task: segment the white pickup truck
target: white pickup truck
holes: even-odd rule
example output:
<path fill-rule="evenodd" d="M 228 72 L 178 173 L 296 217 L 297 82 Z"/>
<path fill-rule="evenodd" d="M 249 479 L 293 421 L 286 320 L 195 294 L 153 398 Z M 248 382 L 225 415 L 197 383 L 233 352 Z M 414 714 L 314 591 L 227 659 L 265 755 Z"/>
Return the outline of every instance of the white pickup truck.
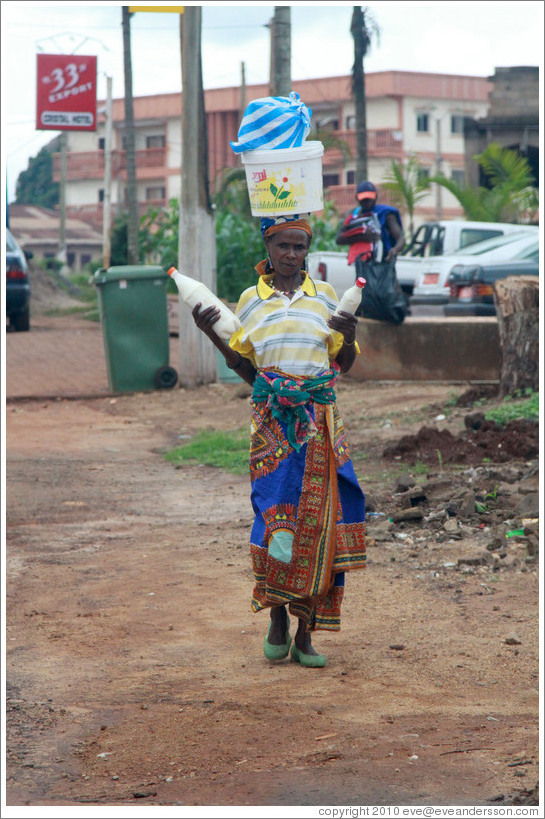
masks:
<path fill-rule="evenodd" d="M 415 232 L 410 242 L 396 260 L 396 270 L 398 281 L 407 296 L 411 296 L 416 280 L 422 268 L 423 263 L 428 257 L 452 254 L 461 249 L 493 237 L 520 231 L 521 225 L 507 223 L 477 222 L 459 220 L 430 222 L 424 223 Z M 356 275 L 355 266 L 347 264 L 347 251 L 333 252 L 311 252 L 308 257 L 308 270 L 311 278 L 329 282 L 334 288 L 339 299 L 347 288 L 354 283 Z"/>

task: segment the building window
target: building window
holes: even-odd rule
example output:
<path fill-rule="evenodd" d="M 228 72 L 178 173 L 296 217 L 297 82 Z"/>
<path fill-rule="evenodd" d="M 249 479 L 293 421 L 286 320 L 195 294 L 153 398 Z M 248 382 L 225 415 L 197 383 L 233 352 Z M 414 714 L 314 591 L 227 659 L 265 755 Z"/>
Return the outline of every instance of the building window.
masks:
<path fill-rule="evenodd" d="M 165 135 L 154 135 L 152 136 L 146 136 L 146 149 L 157 148 L 165 148 Z"/>
<path fill-rule="evenodd" d="M 340 184 L 339 174 L 333 173 L 323 174 L 323 188 L 327 188 L 331 186 L 336 186 Z"/>
<path fill-rule="evenodd" d="M 99 203 L 105 202 L 104 201 L 104 196 L 105 194 L 104 189 L 99 189 L 98 192 L 98 199 Z"/>
<path fill-rule="evenodd" d="M 355 115 L 350 115 L 346 117 L 346 130 L 355 130 L 356 124 L 356 119 Z"/>
<path fill-rule="evenodd" d="M 86 265 L 90 263 L 92 261 L 92 257 L 91 254 L 83 253 L 82 252 L 80 263 L 82 268 Z"/>
<path fill-rule="evenodd" d="M 429 180 L 430 176 L 430 169 L 425 167 L 418 167 L 417 171 L 418 181 L 424 183 Z"/>
<path fill-rule="evenodd" d="M 164 200 L 166 195 L 166 190 L 164 186 L 158 185 L 146 188 L 145 195 L 146 200 L 150 201 L 151 200 Z"/>
<path fill-rule="evenodd" d="M 417 132 L 424 133 L 429 133 L 429 113 L 417 113 Z"/>
<path fill-rule="evenodd" d="M 451 134 L 463 134 L 464 130 L 464 115 L 451 115 Z"/>
<path fill-rule="evenodd" d="M 67 266 L 72 269 L 74 268 L 75 263 L 76 259 L 75 254 L 74 252 L 67 252 Z"/>
<path fill-rule="evenodd" d="M 354 170 L 350 170 L 346 172 L 346 184 L 349 185 L 354 185 L 355 183 L 355 172 Z"/>
<path fill-rule="evenodd" d="M 465 171 L 462 169 L 453 169 L 451 173 L 451 177 L 452 181 L 458 185 L 463 186 L 465 182 Z"/>
<path fill-rule="evenodd" d="M 105 139 L 104 137 L 100 137 L 98 140 L 98 146 L 99 150 L 105 150 Z"/>

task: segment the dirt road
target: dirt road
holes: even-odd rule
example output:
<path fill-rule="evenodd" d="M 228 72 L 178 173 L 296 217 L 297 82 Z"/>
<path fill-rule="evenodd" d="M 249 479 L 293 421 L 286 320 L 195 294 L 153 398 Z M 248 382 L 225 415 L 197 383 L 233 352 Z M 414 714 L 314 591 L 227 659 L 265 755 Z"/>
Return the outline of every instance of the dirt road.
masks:
<path fill-rule="evenodd" d="M 521 499 L 536 496 L 536 459 L 482 467 L 434 462 L 424 474 L 400 460 L 382 458 L 384 444 L 428 425 L 462 431 L 466 409 L 453 408 L 452 396 L 464 389 L 447 384 L 355 384 L 345 379 L 337 392 L 361 483 L 377 516 L 369 519 L 368 569 L 348 576 L 341 633 L 316 635 L 315 645 L 329 657 L 326 669 L 304 669 L 288 661 L 270 665 L 261 653 L 268 616 L 249 612 L 252 581 L 248 545 L 251 520 L 248 479 L 196 464 L 176 468 L 160 454 L 200 428 L 238 429 L 248 424 L 248 393 L 237 385 L 219 384 L 200 389 L 75 400 L 14 401 L 7 404 L 7 805 L 125 805 L 478 805 L 535 802 L 538 771 L 538 566 L 523 539 L 513 539 L 497 553 L 487 550 L 495 522 L 520 525 Z M 402 497 L 401 474 L 424 486 L 424 519 L 388 524 Z M 476 484 L 496 490 L 496 505 L 480 517 L 444 506 Z"/>

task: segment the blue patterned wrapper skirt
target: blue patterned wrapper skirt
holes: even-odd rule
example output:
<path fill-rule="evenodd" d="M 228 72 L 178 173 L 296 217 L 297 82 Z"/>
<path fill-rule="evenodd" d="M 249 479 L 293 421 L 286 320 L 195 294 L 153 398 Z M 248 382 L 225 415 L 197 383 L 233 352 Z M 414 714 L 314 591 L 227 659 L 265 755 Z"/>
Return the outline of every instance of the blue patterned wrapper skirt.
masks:
<path fill-rule="evenodd" d="M 285 424 L 273 416 L 267 401 L 252 401 L 250 471 L 252 485 L 251 500 L 255 516 L 251 534 L 251 556 L 255 582 L 252 599 L 252 611 L 258 611 L 267 607 L 287 604 L 291 614 L 304 620 L 309 631 L 320 630 L 340 630 L 341 608 L 346 571 L 364 568 L 366 559 L 365 498 L 353 468 L 342 422 L 336 403 L 320 404 L 310 401 L 307 406 L 317 431 L 298 451 L 288 443 Z"/>

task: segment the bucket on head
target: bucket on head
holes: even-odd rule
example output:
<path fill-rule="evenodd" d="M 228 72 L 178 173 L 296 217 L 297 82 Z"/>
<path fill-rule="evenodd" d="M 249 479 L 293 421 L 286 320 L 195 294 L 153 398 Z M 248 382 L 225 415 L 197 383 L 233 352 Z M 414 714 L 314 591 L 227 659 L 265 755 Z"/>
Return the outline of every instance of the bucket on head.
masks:
<path fill-rule="evenodd" d="M 252 216 L 291 215 L 323 210 L 323 200 L 322 157 L 324 152 L 323 144 L 318 141 L 307 141 L 302 146 L 286 149 L 259 150 L 245 151 L 241 156 L 245 169 Z"/>

